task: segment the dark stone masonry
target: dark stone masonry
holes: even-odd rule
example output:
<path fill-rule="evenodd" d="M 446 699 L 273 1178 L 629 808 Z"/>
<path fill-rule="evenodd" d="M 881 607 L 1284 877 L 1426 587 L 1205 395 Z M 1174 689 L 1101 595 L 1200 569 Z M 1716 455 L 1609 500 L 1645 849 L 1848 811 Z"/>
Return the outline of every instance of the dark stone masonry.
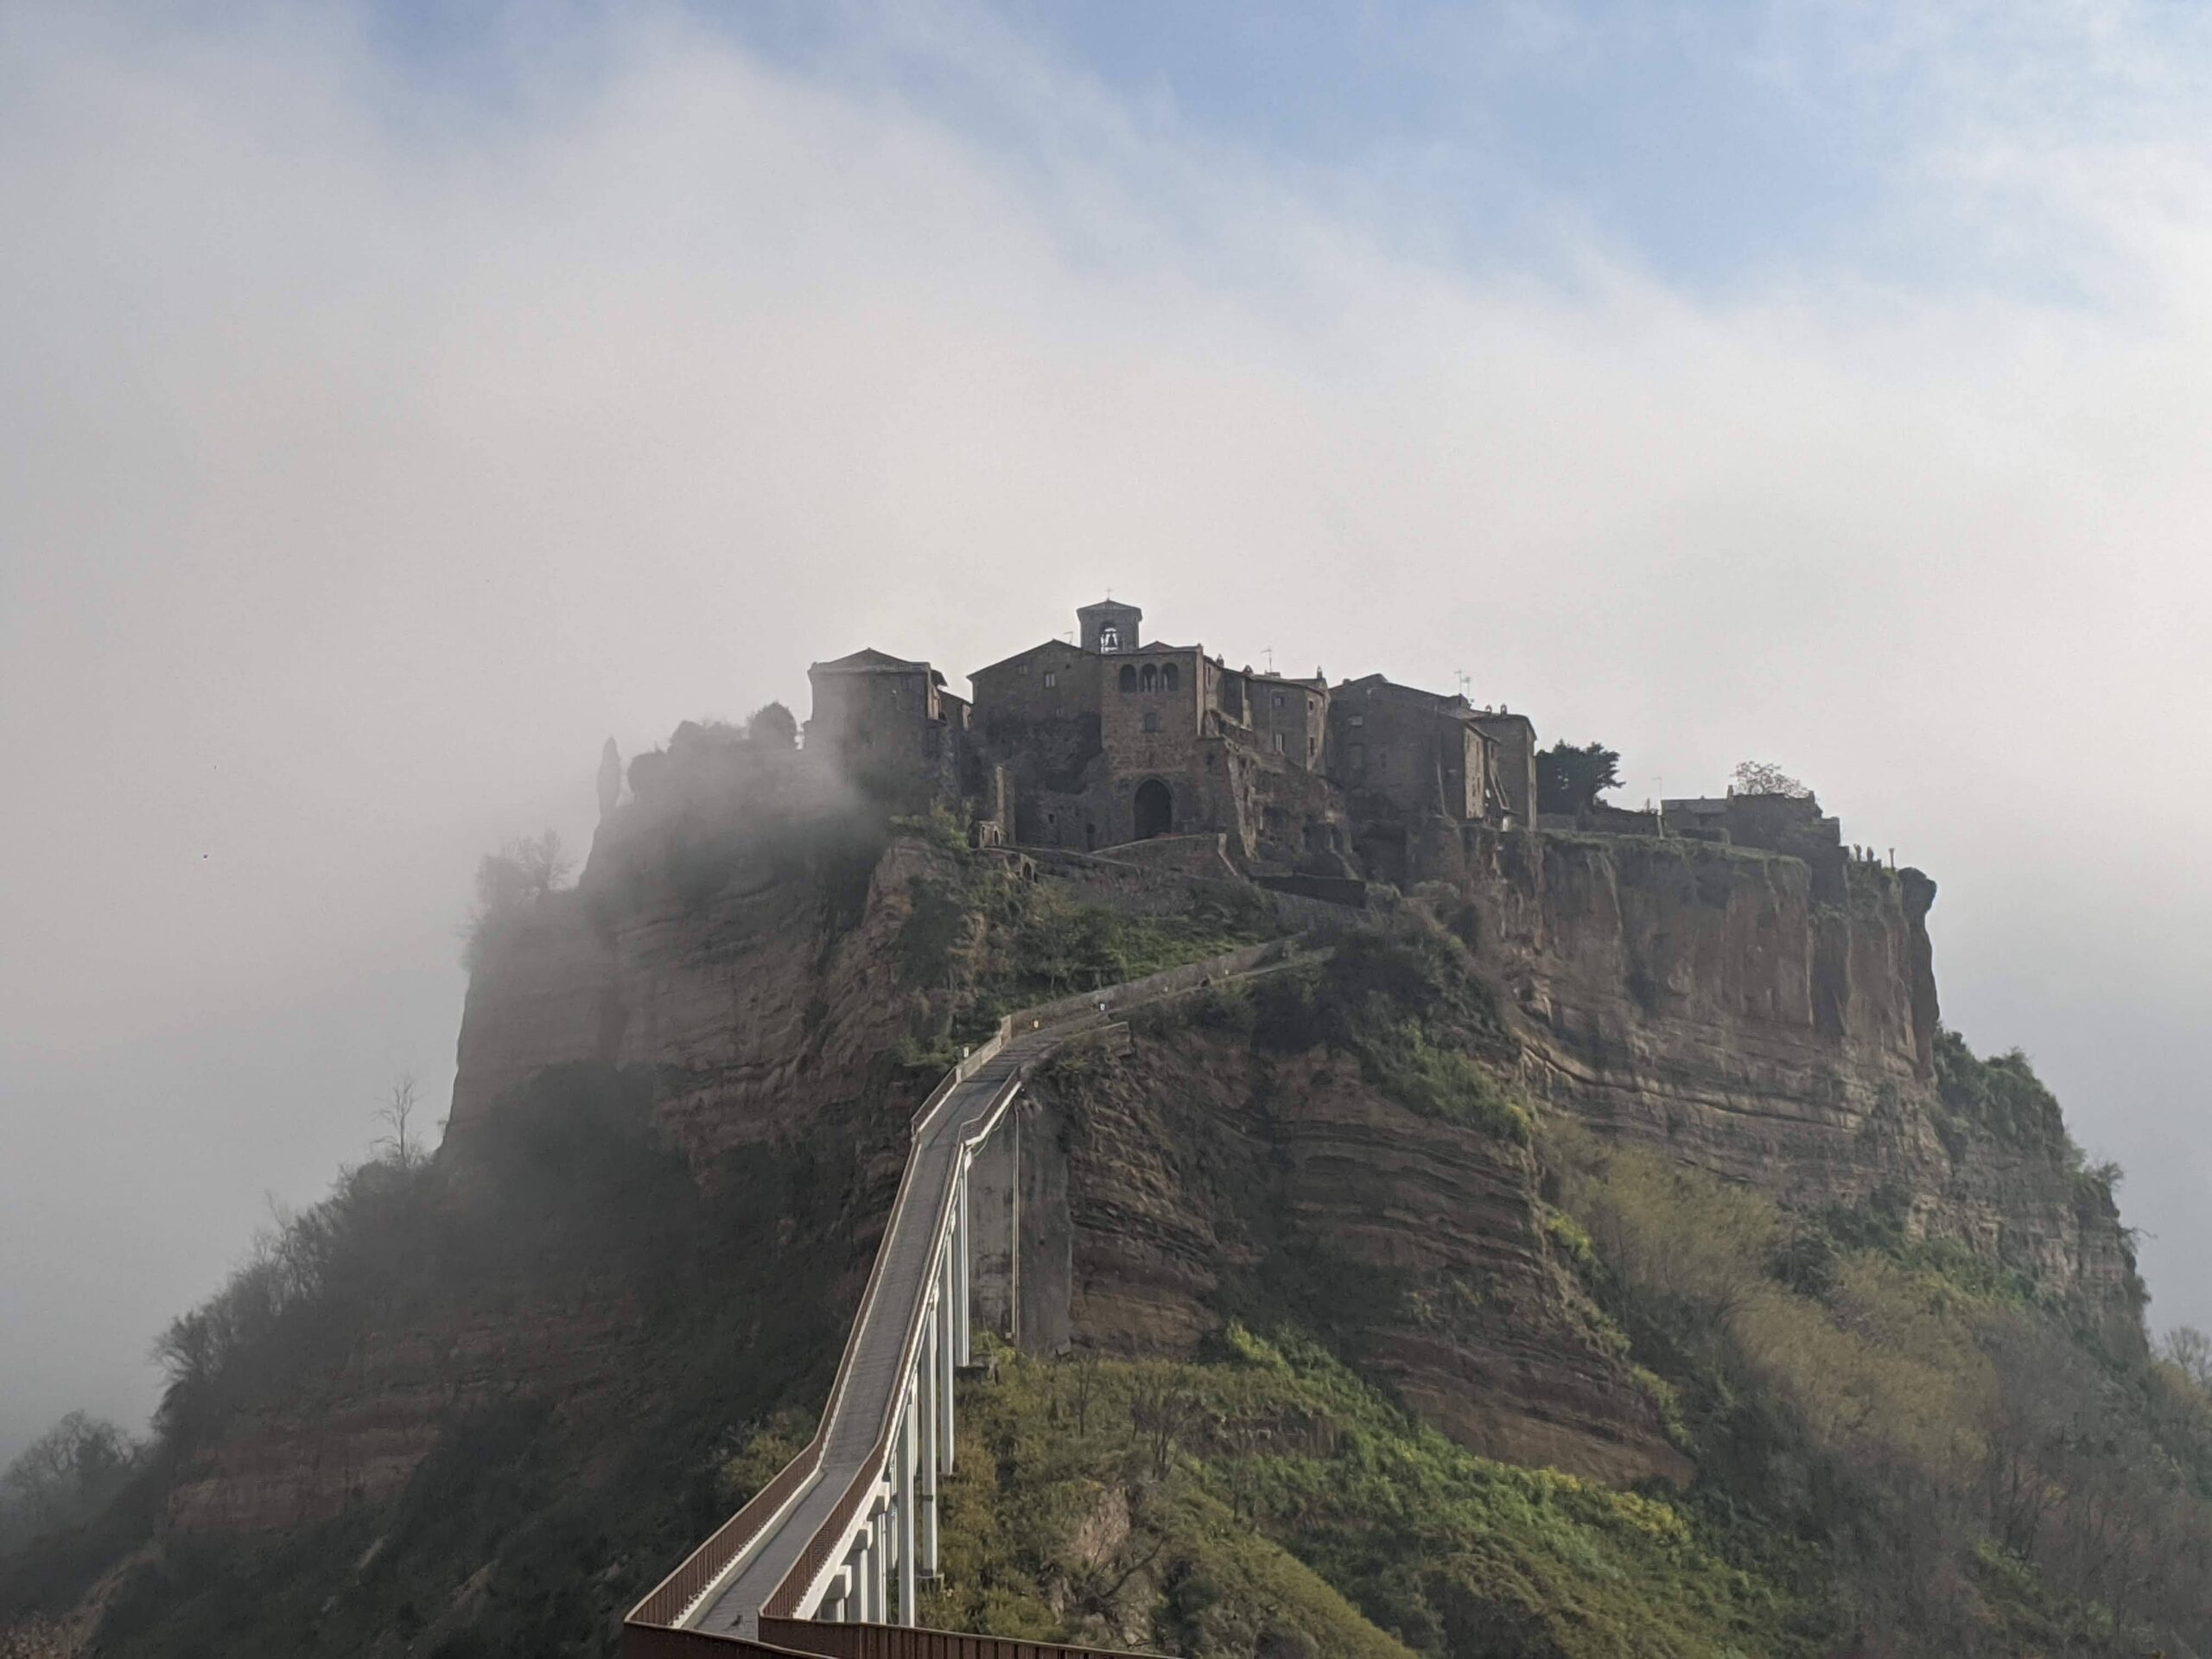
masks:
<path fill-rule="evenodd" d="M 806 747 L 877 791 L 915 808 L 938 801 L 959 810 L 981 839 L 1084 852 L 1166 836 L 1217 836 L 1231 864 L 1250 874 L 1336 880 L 1418 877 L 1419 849 L 1442 826 L 1531 827 L 1535 795 L 1535 732 L 1528 718 L 1371 676 L 1333 686 L 1318 670 L 1311 679 L 1231 666 L 1204 648 L 1147 639 L 1139 607 L 1110 600 L 1078 610 L 1077 643 L 1052 639 L 975 672 L 973 703 L 953 695 L 931 664 L 868 649 L 810 669 L 814 701 Z"/>

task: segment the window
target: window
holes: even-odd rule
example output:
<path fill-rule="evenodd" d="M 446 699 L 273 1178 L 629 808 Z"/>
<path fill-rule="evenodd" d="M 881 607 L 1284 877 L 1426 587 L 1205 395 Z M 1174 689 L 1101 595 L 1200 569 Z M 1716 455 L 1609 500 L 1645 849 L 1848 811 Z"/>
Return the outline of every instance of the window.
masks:
<path fill-rule="evenodd" d="M 1157 733 L 1160 729 L 1160 718 L 1157 711 L 1147 710 L 1142 716 L 1142 729 L 1147 733 Z"/>
<path fill-rule="evenodd" d="M 1318 740 L 1309 735 L 1308 741 L 1308 757 L 1310 760 L 1315 758 L 1318 753 Z"/>
<path fill-rule="evenodd" d="M 1043 684 L 1046 689 L 1053 689 L 1057 683 L 1057 672 L 1051 671 L 1046 671 L 1043 675 Z"/>
<path fill-rule="evenodd" d="M 1134 665 L 1125 664 L 1120 670 L 1118 678 L 1119 690 L 1123 693 L 1134 692 L 1137 688 L 1137 671 Z"/>
<path fill-rule="evenodd" d="M 1163 690 L 1175 691 L 1179 687 L 1179 672 L 1177 664 L 1172 662 L 1163 665 L 1161 671 L 1161 684 Z"/>
<path fill-rule="evenodd" d="M 1146 693 L 1153 693 L 1158 690 L 1158 673 L 1154 665 L 1149 663 L 1143 664 L 1140 672 L 1140 689 Z"/>
<path fill-rule="evenodd" d="M 1276 753 L 1281 753 L 1285 752 L 1285 738 L 1283 733 L 1278 732 L 1274 736 L 1274 746 Z"/>
<path fill-rule="evenodd" d="M 1272 707 L 1278 709 L 1283 707 L 1283 693 L 1277 691 L 1272 694 Z"/>
<path fill-rule="evenodd" d="M 1355 714 L 1350 716 L 1349 722 L 1351 728 L 1363 728 L 1364 719 L 1363 715 Z"/>
<path fill-rule="evenodd" d="M 1351 750 L 1351 770 L 1356 773 L 1363 773 L 1365 768 L 1365 753 L 1363 746 L 1359 744 L 1352 744 Z"/>
<path fill-rule="evenodd" d="M 1102 628 L 1100 635 L 1100 648 L 1103 652 L 1115 652 L 1120 650 L 1120 636 L 1118 627 L 1111 624 Z"/>

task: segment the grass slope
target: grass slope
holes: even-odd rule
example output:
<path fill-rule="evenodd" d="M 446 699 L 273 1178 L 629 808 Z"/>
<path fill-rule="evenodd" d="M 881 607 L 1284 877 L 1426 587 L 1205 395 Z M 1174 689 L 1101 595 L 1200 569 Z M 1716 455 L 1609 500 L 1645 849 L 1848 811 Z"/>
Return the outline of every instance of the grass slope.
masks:
<path fill-rule="evenodd" d="M 961 1463 L 946 1491 L 944 1581 L 928 1612 L 932 1623 L 1038 1639 L 1145 1646 L 1198 1659 L 1230 1656 L 1474 1654 L 1582 1659 L 1809 1653 L 1791 1597 L 1725 1563 L 1698 1539 L 1693 1516 L 1661 1497 L 1606 1491 L 1559 1474 L 1486 1462 L 1444 1439 L 1294 1331 L 1266 1339 L 1231 1325 L 1217 1357 L 1197 1363 L 1085 1359 L 1053 1364 L 1002 1355 L 995 1378 L 964 1391 Z"/>

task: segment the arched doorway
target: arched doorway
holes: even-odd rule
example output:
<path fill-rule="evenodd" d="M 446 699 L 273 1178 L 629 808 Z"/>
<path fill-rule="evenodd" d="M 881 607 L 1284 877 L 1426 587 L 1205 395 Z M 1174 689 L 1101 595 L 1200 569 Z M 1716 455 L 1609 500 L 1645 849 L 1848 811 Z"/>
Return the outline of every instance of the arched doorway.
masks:
<path fill-rule="evenodd" d="M 1164 782 L 1154 778 L 1146 781 L 1136 790 L 1135 799 L 1135 838 L 1141 840 L 1168 833 L 1173 826 L 1173 804 L 1171 791 Z"/>

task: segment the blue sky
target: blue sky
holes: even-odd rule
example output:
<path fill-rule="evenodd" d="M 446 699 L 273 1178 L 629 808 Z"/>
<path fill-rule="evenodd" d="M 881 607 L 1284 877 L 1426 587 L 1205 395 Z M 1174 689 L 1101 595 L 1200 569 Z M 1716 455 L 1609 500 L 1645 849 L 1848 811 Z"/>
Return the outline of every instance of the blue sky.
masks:
<path fill-rule="evenodd" d="M 0 753 L 29 757 L 24 807 L 0 818 L 0 1109 L 16 1135 L 0 1180 L 2 1452 L 77 1403 L 129 1417 L 151 1398 L 144 1341 L 236 1259 L 272 1194 L 303 1203 L 372 1138 L 372 1106 L 397 1071 L 448 1088 L 462 988 L 454 936 L 482 850 L 550 824 L 588 841 L 600 742 L 650 747 L 682 721 L 804 699 L 807 661 L 872 645 L 963 672 L 1052 633 L 1106 586 L 1142 602 L 1155 629 L 1228 655 L 1454 684 L 1624 752 L 1627 798 L 1712 790 L 1747 758 L 1805 775 L 1859 841 L 1929 869 L 1946 1016 L 1980 1049 L 2029 1048 L 2093 1152 L 2120 1160 L 2161 1323 L 2212 1325 L 2212 1165 L 2199 1058 L 2212 982 L 2211 779 L 2195 766 L 2212 650 L 2212 154 L 2202 12 L 2093 1 L 1603 6 L 823 5 L 0 3 Z"/>
<path fill-rule="evenodd" d="M 791 72 L 904 100 L 983 143 L 1018 149 L 1055 124 L 1005 71 L 1011 61 L 1109 103 L 1134 130 L 1262 164 L 1393 245 L 1471 269 L 1527 269 L 1562 276 L 1590 245 L 1696 294 L 1726 294 L 1797 273 L 1853 274 L 1873 282 L 2076 296 L 2077 273 L 2048 244 L 2082 227 L 2031 225 L 2021 202 L 2003 225 L 1977 223 L 2012 187 L 2002 176 L 1963 177 L 1956 168 L 1982 145 L 2157 143 L 2199 109 L 2206 79 L 2206 22 L 2194 9 L 2172 3 L 1969 4 L 1623 3 L 1182 4 L 1166 0 L 934 3 L 894 10 L 799 0 L 731 6 L 692 3 L 689 17 Z M 500 108 L 522 50 L 534 65 L 568 53 L 579 78 L 620 11 L 574 2 L 533 9 L 524 31 L 508 5 L 392 0 L 365 13 L 371 35 L 411 83 L 486 111 Z"/>

